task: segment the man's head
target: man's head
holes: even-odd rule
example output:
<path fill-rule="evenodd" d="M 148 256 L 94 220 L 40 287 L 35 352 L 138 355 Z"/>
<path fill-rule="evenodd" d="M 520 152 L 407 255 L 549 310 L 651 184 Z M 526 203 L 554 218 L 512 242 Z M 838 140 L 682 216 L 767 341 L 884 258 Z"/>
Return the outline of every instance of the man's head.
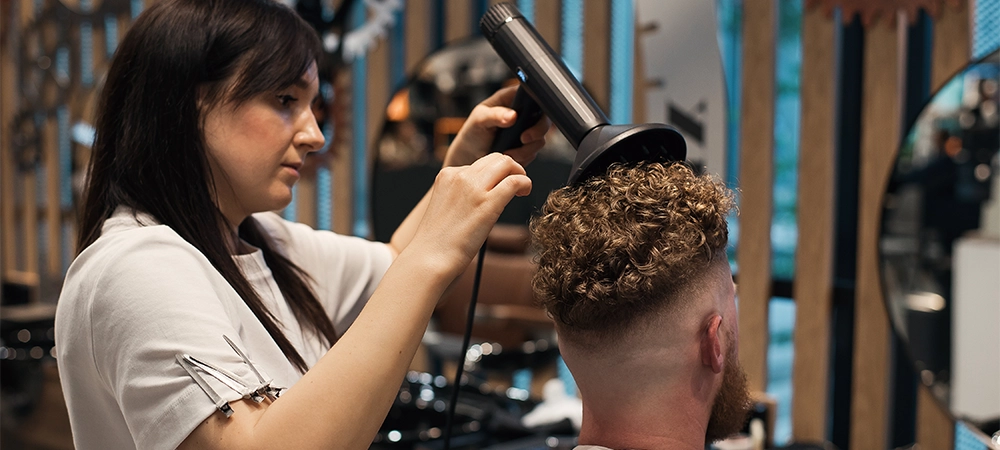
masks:
<path fill-rule="evenodd" d="M 555 320 L 563 355 L 578 381 L 586 407 L 592 415 L 608 417 L 621 403 L 621 415 L 644 408 L 648 414 L 673 408 L 705 410 L 699 424 L 710 442 L 738 430 L 745 418 L 749 403 L 743 374 L 738 365 L 737 327 L 734 289 L 725 251 L 728 240 L 727 215 L 734 207 L 733 195 L 723 184 L 707 176 L 697 176 L 684 164 L 643 163 L 639 165 L 611 167 L 606 175 L 594 177 L 582 185 L 565 187 L 550 194 L 541 215 L 531 223 L 534 248 L 538 251 L 539 268 L 533 280 L 536 297 Z"/>

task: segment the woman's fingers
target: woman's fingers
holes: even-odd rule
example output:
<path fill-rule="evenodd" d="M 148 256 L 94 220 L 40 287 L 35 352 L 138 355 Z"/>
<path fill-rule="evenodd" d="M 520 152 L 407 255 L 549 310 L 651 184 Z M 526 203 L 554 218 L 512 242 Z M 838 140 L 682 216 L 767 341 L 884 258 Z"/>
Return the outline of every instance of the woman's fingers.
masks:
<path fill-rule="evenodd" d="M 510 175 L 502 180 L 495 189 L 503 193 L 503 205 L 505 206 L 514 196 L 523 197 L 530 194 L 532 187 L 532 181 L 525 175 Z"/>
<path fill-rule="evenodd" d="M 539 141 L 535 141 L 517 148 L 506 151 L 503 153 L 514 159 L 519 164 L 523 166 L 528 164 L 534 160 L 545 143 L 544 139 Z"/>
<path fill-rule="evenodd" d="M 516 93 L 518 85 L 513 85 L 501 89 L 497 91 L 485 100 L 480 103 L 487 106 L 507 106 L 511 104 Z"/>
<path fill-rule="evenodd" d="M 496 128 L 505 128 L 513 125 L 516 120 L 516 112 L 508 107 L 502 106 L 488 106 L 481 104 L 475 107 L 468 120 L 476 126 L 487 129 Z"/>
<path fill-rule="evenodd" d="M 468 174 L 478 185 L 477 187 L 481 189 L 492 190 L 508 176 L 525 175 L 525 169 L 511 157 L 500 153 L 491 153 L 478 160 L 468 168 Z"/>
<path fill-rule="evenodd" d="M 540 141 L 544 142 L 545 137 L 551 128 L 552 124 L 548 117 L 544 117 L 527 130 L 522 133 L 520 138 L 523 144 L 528 144 L 536 141 Z"/>

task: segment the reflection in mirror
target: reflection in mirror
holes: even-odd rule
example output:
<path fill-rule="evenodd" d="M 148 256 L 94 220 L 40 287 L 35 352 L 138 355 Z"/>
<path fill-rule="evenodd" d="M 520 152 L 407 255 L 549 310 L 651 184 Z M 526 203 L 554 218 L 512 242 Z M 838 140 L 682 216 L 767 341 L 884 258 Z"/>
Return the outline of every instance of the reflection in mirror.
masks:
<path fill-rule="evenodd" d="M 1000 413 L 1000 181 L 998 155 L 1000 144 L 1000 116 L 998 110 L 1000 75 L 1000 51 L 968 66 L 937 92 L 921 112 L 903 142 L 885 198 L 880 246 L 882 276 L 887 306 L 895 328 L 907 346 L 922 380 L 956 418 L 968 420 L 990 435 L 997 430 Z"/>
<path fill-rule="evenodd" d="M 429 188 L 441 166 L 447 147 L 474 106 L 503 86 L 514 81 L 511 72 L 483 37 L 448 46 L 431 55 L 418 66 L 408 83 L 396 92 L 386 110 L 386 120 L 377 143 L 372 185 L 372 212 L 375 238 L 386 243 L 396 228 Z M 526 169 L 534 185 L 530 196 L 513 199 L 500 217 L 499 223 L 526 225 L 532 213 L 540 207 L 550 191 L 563 185 L 568 177 L 575 151 L 555 128 L 546 137 L 547 145 Z"/>

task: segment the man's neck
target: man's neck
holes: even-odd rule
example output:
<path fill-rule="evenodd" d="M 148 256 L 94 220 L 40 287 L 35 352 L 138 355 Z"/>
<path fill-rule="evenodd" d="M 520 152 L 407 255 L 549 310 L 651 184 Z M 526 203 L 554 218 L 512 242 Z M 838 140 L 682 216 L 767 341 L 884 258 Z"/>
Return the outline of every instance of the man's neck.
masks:
<path fill-rule="evenodd" d="M 579 445 L 598 445 L 614 449 L 663 449 L 704 450 L 708 414 L 700 404 L 682 399 L 675 399 L 664 402 L 654 400 L 650 396 L 647 402 L 625 400 L 617 404 L 608 404 L 608 402 L 589 402 L 584 395 L 584 407 L 583 420 L 579 441 Z"/>

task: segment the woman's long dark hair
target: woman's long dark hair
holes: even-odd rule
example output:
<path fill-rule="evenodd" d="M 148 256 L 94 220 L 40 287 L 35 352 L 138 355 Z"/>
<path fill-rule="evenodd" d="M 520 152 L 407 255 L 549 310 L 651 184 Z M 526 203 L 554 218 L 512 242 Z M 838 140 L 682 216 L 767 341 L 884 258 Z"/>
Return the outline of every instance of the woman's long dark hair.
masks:
<path fill-rule="evenodd" d="M 321 44 L 314 31 L 291 10 L 270 0 L 163 0 L 148 8 L 133 24 L 114 56 L 101 96 L 88 183 L 80 219 L 79 252 L 100 238 L 102 224 L 120 204 L 150 214 L 202 252 L 251 309 L 291 363 L 304 373 L 307 364 L 286 337 L 230 254 L 224 230 L 231 229 L 212 197 L 214 191 L 202 130 L 204 109 L 224 102 L 236 107 L 263 93 L 277 92 L 292 85 L 321 54 Z M 298 321 L 333 345 L 337 337 L 332 323 L 307 283 L 308 274 L 277 252 L 252 216 L 238 225 L 239 237 L 260 248 L 276 282 Z"/>

